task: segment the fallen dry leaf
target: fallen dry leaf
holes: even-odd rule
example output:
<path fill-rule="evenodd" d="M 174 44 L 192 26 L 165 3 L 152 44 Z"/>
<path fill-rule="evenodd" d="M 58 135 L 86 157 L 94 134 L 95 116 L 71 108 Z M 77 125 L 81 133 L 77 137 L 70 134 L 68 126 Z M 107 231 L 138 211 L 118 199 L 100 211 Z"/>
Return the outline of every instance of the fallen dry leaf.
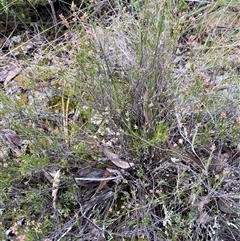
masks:
<path fill-rule="evenodd" d="M 8 142 L 20 147 L 21 147 L 21 146 L 23 142 L 22 138 L 16 134 L 16 132 L 9 129 L 2 129 L 1 131 L 0 129 L 0 134 L 3 134 L 5 136 L 5 140 L 9 141 Z"/>
<path fill-rule="evenodd" d="M 219 198 L 217 202 L 218 203 L 218 207 L 223 213 L 232 214 L 238 212 L 239 209 L 237 208 L 237 204 L 236 206 L 234 201 L 221 198 Z"/>
<path fill-rule="evenodd" d="M 130 162 L 123 161 L 123 160 L 119 158 L 119 156 L 110 151 L 106 148 L 103 148 L 104 153 L 109 160 L 118 167 L 122 168 L 123 169 L 127 169 L 134 166 L 134 163 Z"/>
<path fill-rule="evenodd" d="M 101 180 L 99 186 L 96 191 L 96 193 L 103 189 L 110 180 L 106 178 L 113 176 L 111 175 L 118 175 L 116 176 L 120 178 L 121 177 L 122 177 L 121 173 L 117 170 L 108 168 L 107 167 L 103 174 L 103 180 Z"/>
<path fill-rule="evenodd" d="M 22 68 L 16 64 L 11 64 L 9 65 L 4 67 L 3 70 L 0 71 L 0 82 L 3 82 L 5 86 L 19 74 L 22 70 Z"/>
<path fill-rule="evenodd" d="M 54 175 L 53 179 L 53 183 L 52 187 L 53 187 L 52 193 L 53 201 L 53 207 L 55 211 L 56 209 L 56 202 L 58 190 L 57 186 L 58 188 L 60 181 L 60 177 L 61 173 L 60 172 L 60 168 Z"/>
<path fill-rule="evenodd" d="M 25 151 L 23 150 L 22 149 L 22 145 L 24 144 L 24 140 L 18 135 L 17 136 L 16 132 L 9 129 L 4 129 L 0 130 L 0 140 L 2 140 L 8 143 L 12 151 L 14 151 L 17 157 L 18 155 L 18 157 Z"/>
<path fill-rule="evenodd" d="M 106 185 L 109 181 L 110 180 L 103 180 L 101 181 L 100 182 L 98 189 L 97 187 L 96 193 L 102 190 Z M 106 169 L 103 174 L 103 176 L 104 178 L 112 176 L 111 175 L 111 174 L 108 169 Z"/>

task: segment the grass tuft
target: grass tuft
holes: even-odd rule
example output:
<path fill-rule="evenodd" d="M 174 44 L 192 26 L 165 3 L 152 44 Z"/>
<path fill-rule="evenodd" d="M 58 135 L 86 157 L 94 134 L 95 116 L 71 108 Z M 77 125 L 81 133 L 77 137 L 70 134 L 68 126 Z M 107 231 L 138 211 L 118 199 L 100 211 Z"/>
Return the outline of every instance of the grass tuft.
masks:
<path fill-rule="evenodd" d="M 53 40 L 47 41 L 44 30 L 40 35 L 42 46 L 29 56 L 15 60 L 23 70 L 11 79 L 9 73 L 0 72 L 10 79 L 8 83 L 3 79 L 0 99 L 0 119 L 2 127 L 0 131 L 0 213 L 1 219 L 0 240 L 155 240 L 237 240 L 240 226 L 239 217 L 239 150 L 240 113 L 239 84 L 238 16 L 234 10 L 240 6 L 236 1 L 147 1 L 100 1 L 78 7 L 72 3 L 68 16 L 60 15 L 61 27 Z M 9 52 L 21 51 L 22 44 Z"/>

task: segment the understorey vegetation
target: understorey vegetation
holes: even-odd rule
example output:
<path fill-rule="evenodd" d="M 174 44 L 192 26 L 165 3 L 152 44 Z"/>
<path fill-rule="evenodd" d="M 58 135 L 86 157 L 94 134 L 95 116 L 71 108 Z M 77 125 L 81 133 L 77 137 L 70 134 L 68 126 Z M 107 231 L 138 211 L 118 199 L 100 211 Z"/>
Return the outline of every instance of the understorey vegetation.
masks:
<path fill-rule="evenodd" d="M 240 2 L 225 0 L 193 1 L 181 0 L 139 0 L 125 1 L 115 0 L 83 1 L 19 1 L 15 6 L 13 1 L 0 0 L 1 14 L 5 19 L 1 22 L 0 81 L 0 240 L 19 240 L 23 241 L 40 240 L 50 241 L 65 240 L 98 241 L 117 240 L 135 241 L 196 240 L 238 240 L 240 227 L 240 86 L 239 78 L 240 54 L 239 50 Z"/>

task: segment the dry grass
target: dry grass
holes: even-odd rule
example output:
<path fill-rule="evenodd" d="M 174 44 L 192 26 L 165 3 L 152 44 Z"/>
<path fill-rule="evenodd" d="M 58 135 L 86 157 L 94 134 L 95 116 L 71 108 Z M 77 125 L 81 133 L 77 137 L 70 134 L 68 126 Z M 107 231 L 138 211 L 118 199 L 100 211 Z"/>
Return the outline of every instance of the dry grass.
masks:
<path fill-rule="evenodd" d="M 93 9 L 99 11 L 100 5 L 96 5 L 87 12 L 72 6 L 72 15 L 68 18 L 60 17 L 67 30 L 61 38 L 61 45 L 49 44 L 48 48 L 34 55 L 36 60 L 23 69 L 22 73 L 13 80 L 11 85 L 4 85 L 0 99 L 1 122 L 5 127 L 15 130 L 21 138 L 29 141 L 28 150 L 5 157 L 13 151 L 6 141 L 1 161 L 2 168 L 0 182 L 1 192 L 0 196 L 1 218 L 0 236 L 4 241 L 7 230 L 19 240 L 144 240 L 238 240 L 240 226 L 239 213 L 239 162 L 240 158 L 239 139 L 240 112 L 239 85 L 238 16 L 234 10 L 239 3 L 219 1 L 206 3 L 165 1 L 132 2 L 134 8 L 125 8 L 116 2 L 104 1 L 107 15 L 96 20 Z M 11 92 L 14 86 L 18 87 L 16 92 Z"/>

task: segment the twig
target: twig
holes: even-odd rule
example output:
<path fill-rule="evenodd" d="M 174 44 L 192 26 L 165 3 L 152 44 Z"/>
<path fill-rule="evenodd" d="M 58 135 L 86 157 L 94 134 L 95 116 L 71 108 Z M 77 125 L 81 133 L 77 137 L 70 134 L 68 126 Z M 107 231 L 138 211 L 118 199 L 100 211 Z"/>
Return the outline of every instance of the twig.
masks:
<path fill-rule="evenodd" d="M 54 25 L 55 30 L 57 33 L 57 25 L 58 25 L 55 11 L 53 4 L 54 3 L 50 0 L 48 0 L 48 2 L 51 8 L 52 13 L 52 17 Z"/>
<path fill-rule="evenodd" d="M 88 177 L 84 178 L 85 177 L 81 178 L 75 178 L 76 181 L 103 181 L 110 180 L 123 179 L 123 176 L 119 175 L 114 177 L 99 178 L 86 178 Z"/>

